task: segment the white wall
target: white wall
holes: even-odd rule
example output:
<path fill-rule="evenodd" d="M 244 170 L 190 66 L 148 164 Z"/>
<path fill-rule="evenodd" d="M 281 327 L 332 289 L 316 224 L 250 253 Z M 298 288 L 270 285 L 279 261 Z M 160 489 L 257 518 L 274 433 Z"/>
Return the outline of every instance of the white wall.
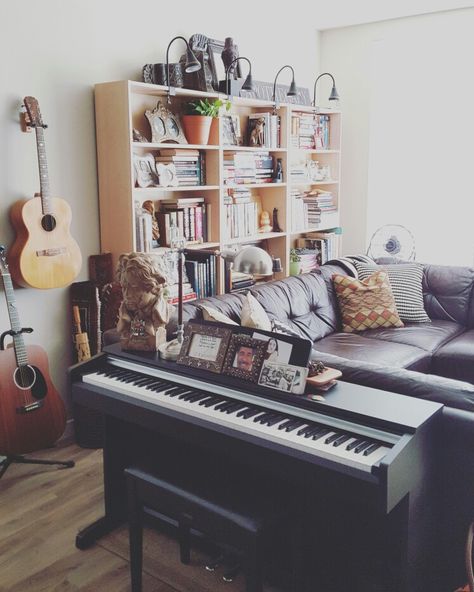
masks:
<path fill-rule="evenodd" d="M 300 11 L 282 20 L 280 11 L 248 1 L 240 2 L 238 6 L 215 1 L 199 5 L 188 0 L 173 4 L 147 0 L 131 2 L 104 0 L 25 0 L 21 3 L 3 0 L 0 27 L 0 193 L 3 214 L 0 218 L 0 241 L 10 246 L 14 237 L 8 218 L 9 207 L 19 198 L 31 197 L 39 188 L 34 134 L 22 134 L 18 122 L 18 109 L 24 95 L 32 95 L 38 99 L 44 120 L 50 127 L 45 131 L 52 194 L 65 198 L 70 203 L 73 213 L 72 233 L 81 247 L 84 263 L 79 280 L 87 279 L 87 256 L 99 253 L 98 201 L 93 96 L 93 85 L 98 82 L 126 79 L 141 79 L 142 64 L 164 61 L 167 44 L 176 34 L 188 37 L 198 31 L 218 40 L 231 35 L 239 46 L 240 54 L 251 58 L 255 80 L 271 81 L 279 67 L 287 63 L 294 65 L 297 85 L 310 87 L 318 70 L 316 8 L 310 18 L 302 19 Z M 48 290 L 18 289 L 16 293 L 20 317 L 24 326 L 32 326 L 36 330 L 26 343 L 41 343 L 49 355 L 54 381 L 65 397 L 65 371 L 71 360 L 70 314 L 67 289 Z M 2 296 L 0 303 L 0 331 L 10 327 Z M 171 52 L 172 59 L 183 53 L 183 47 L 176 41 Z M 286 83 L 285 72 L 279 80 Z"/>
<path fill-rule="evenodd" d="M 474 9 L 466 9 L 321 32 L 321 68 L 332 72 L 336 77 L 343 113 L 342 208 L 342 225 L 344 229 L 344 250 L 346 254 L 364 251 L 371 233 L 380 223 L 397 222 L 410 226 L 410 203 L 416 205 L 419 196 L 433 195 L 432 210 L 426 207 L 426 221 L 424 229 L 416 221 L 418 239 L 423 240 L 423 232 L 436 236 L 448 246 L 453 247 L 454 239 L 464 238 L 465 251 L 456 243 L 457 253 L 442 261 L 442 250 L 437 256 L 440 262 L 466 264 L 472 263 L 472 233 L 454 228 L 456 221 L 472 220 L 473 187 L 470 143 L 474 129 L 471 113 L 474 98 L 470 63 L 474 48 L 472 33 L 474 22 Z M 413 133 L 413 145 L 394 151 L 393 138 L 401 143 L 403 116 Z M 454 142 L 449 139 L 452 135 L 443 128 L 445 114 L 450 114 L 457 133 Z M 433 220 L 433 212 L 443 207 L 447 213 L 445 220 Z M 397 187 L 408 196 L 411 202 L 396 201 Z M 416 143 L 425 141 L 424 154 L 417 154 Z M 439 105 L 439 118 L 433 110 L 435 105 Z M 418 248 L 423 259 L 429 254 Z M 404 68 L 409 71 L 404 81 Z M 394 118 L 390 124 L 390 108 Z M 407 140 L 410 144 L 410 135 L 407 129 Z M 431 155 L 431 160 L 421 157 Z M 419 71 L 413 70 L 415 63 Z"/>

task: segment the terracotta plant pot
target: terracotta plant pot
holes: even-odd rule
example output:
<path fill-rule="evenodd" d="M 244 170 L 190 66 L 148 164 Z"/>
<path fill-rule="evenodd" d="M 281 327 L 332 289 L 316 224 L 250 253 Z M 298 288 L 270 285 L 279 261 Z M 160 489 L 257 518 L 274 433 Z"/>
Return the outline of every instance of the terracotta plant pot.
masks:
<path fill-rule="evenodd" d="M 182 122 L 184 129 L 185 135 L 189 143 L 192 144 L 207 145 L 209 141 L 209 137 L 212 120 L 212 117 L 199 115 L 182 115 Z"/>
<path fill-rule="evenodd" d="M 215 117 L 217 118 L 212 118 L 212 120 L 209 137 L 209 144 L 212 145 L 217 145 L 220 143 L 219 140 L 219 118 Z"/>

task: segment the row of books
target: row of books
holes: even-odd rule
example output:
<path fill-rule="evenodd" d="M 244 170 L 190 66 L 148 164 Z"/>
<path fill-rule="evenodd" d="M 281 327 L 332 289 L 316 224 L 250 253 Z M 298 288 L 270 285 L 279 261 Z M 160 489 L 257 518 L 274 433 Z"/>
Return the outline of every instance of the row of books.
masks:
<path fill-rule="evenodd" d="M 341 233 L 341 228 L 336 228 L 321 232 L 312 232 L 303 237 L 296 239 L 296 248 L 302 248 L 317 251 L 318 263 L 321 265 L 339 256 L 339 237 Z"/>
<path fill-rule="evenodd" d="M 273 182 L 274 165 L 273 158 L 267 150 L 260 152 L 226 152 L 224 155 L 224 184 L 232 186 L 242 184 L 269 183 Z"/>
<path fill-rule="evenodd" d="M 300 112 L 293 112 L 291 118 L 291 146 L 303 149 L 329 149 L 330 145 L 330 119 L 329 115 L 315 114 Z"/>
<path fill-rule="evenodd" d="M 160 246 L 170 246 L 174 231 L 177 227 L 180 236 L 184 236 L 187 242 L 208 242 L 211 214 L 211 204 L 205 202 L 203 197 L 188 197 L 186 198 L 177 198 L 160 202 L 161 210 L 156 214 L 160 235 Z"/>
<path fill-rule="evenodd" d="M 198 150 L 190 149 L 171 148 L 169 149 L 161 149 L 155 159 L 156 164 L 173 164 L 175 169 L 179 185 L 188 186 L 197 186 L 206 184 L 205 166 L 205 153 Z"/>
<path fill-rule="evenodd" d="M 261 208 L 261 203 L 259 195 L 253 195 L 249 189 L 242 186 L 234 188 L 228 190 L 228 194 L 224 196 L 224 209 L 226 237 L 228 239 L 254 236 L 258 232 L 259 220 L 259 212 Z"/>
<path fill-rule="evenodd" d="M 248 129 L 247 127 L 248 145 L 250 146 L 254 145 L 251 140 L 251 134 L 258 124 L 263 124 L 263 141 L 261 145 L 263 147 L 272 149 L 279 148 L 281 144 L 281 121 L 279 115 L 268 112 L 251 113 L 248 118 Z"/>
<path fill-rule="evenodd" d="M 198 298 L 204 298 L 217 295 L 217 255 L 213 252 L 202 250 L 197 251 L 188 249 L 185 253 L 185 265 L 186 273 L 193 290 L 196 294 Z"/>
<path fill-rule="evenodd" d="M 304 191 L 292 190 L 291 195 L 291 202 L 293 226 L 293 231 L 306 230 L 304 229 L 318 226 L 321 222 L 321 215 L 324 213 L 332 212 L 337 210 L 333 200 L 332 192 L 323 190 L 316 189 L 311 191 Z"/>
<path fill-rule="evenodd" d="M 241 272 L 235 272 L 232 268 L 232 264 L 227 264 L 226 262 L 224 269 L 224 287 L 225 293 L 236 292 L 247 290 L 253 286 L 256 282 L 253 275 L 249 273 Z"/>

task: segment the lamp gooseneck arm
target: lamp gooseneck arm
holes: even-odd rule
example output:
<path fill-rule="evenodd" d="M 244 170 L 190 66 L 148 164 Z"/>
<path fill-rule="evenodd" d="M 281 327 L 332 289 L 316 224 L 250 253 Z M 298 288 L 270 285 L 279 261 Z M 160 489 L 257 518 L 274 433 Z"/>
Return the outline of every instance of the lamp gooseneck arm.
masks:
<path fill-rule="evenodd" d="M 168 99 L 169 101 L 170 87 L 171 87 L 170 80 L 169 55 L 169 51 L 171 46 L 174 41 L 178 39 L 182 39 L 186 44 L 187 48 L 189 48 L 189 45 L 187 40 L 182 36 L 176 36 L 169 42 L 166 53 L 166 61 L 167 73 L 168 95 Z"/>
<path fill-rule="evenodd" d="M 292 76 L 294 81 L 294 70 L 292 66 L 290 65 L 285 65 L 278 71 L 275 77 L 274 82 L 273 89 L 272 100 L 275 104 L 276 92 L 276 86 L 278 77 L 282 71 L 286 68 L 290 68 L 292 72 Z"/>
<path fill-rule="evenodd" d="M 252 67 L 249 59 L 243 56 L 234 59 L 229 65 L 226 70 L 226 79 L 225 77 L 226 84 L 226 88 L 227 90 L 228 79 L 233 65 L 240 60 L 244 60 L 248 62 L 249 66 L 249 74 L 251 74 Z"/>
<path fill-rule="evenodd" d="M 330 76 L 332 80 L 333 84 L 334 87 L 335 85 L 335 80 L 332 74 L 328 72 L 327 72 L 320 74 L 316 79 L 314 84 L 313 97 L 313 101 L 312 106 L 315 107 L 316 105 L 316 88 L 318 80 L 322 77 L 326 75 Z"/>

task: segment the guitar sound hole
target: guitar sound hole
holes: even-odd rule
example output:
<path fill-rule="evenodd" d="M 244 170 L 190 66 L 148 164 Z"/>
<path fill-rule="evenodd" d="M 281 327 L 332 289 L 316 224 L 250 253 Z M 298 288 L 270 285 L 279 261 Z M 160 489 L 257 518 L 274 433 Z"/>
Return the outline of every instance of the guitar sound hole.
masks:
<path fill-rule="evenodd" d="M 23 365 L 16 368 L 14 375 L 14 381 L 18 388 L 23 389 L 28 389 L 32 388 L 36 380 L 36 373 L 33 367 L 29 365 Z"/>
<path fill-rule="evenodd" d="M 45 231 L 53 231 L 56 226 L 56 221 L 53 215 L 49 214 L 47 214 L 43 216 L 41 223 L 42 226 Z"/>

